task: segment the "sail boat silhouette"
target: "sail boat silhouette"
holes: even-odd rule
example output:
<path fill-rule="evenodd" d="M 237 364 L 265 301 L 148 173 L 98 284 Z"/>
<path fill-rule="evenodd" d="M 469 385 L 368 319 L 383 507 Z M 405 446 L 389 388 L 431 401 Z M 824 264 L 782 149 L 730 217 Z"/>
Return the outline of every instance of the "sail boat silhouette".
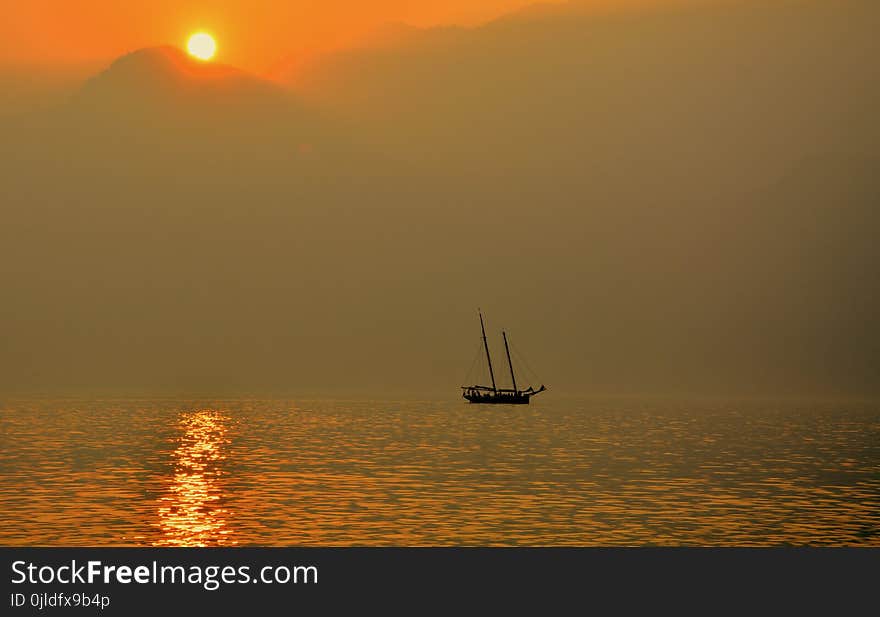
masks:
<path fill-rule="evenodd" d="M 492 385 L 480 385 L 462 386 L 463 397 L 471 403 L 484 404 L 529 404 L 531 397 L 547 389 L 543 384 L 536 390 L 531 386 L 523 391 L 518 389 L 514 370 L 511 360 L 509 347 L 506 332 L 502 331 L 506 354 L 508 362 L 512 384 L 512 389 L 505 389 L 497 387 L 486 335 L 484 323 L 481 311 L 478 311 L 480 320 L 482 339 Z"/>

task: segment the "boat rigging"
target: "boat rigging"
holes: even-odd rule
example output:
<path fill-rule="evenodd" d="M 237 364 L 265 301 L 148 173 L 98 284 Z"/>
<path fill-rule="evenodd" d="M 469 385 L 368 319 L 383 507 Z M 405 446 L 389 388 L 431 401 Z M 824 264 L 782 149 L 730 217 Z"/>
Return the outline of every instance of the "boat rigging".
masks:
<path fill-rule="evenodd" d="M 520 390 L 517 385 L 514 369 L 511 359 L 509 346 L 506 332 L 502 331 L 502 335 L 512 383 L 512 388 L 498 388 L 496 381 L 481 311 L 478 311 L 480 320 L 483 347 L 485 352 L 491 383 L 491 387 L 487 385 L 473 385 L 461 387 L 463 397 L 471 403 L 484 404 L 529 404 L 531 397 L 547 389 L 543 384 L 537 389 L 530 386 L 524 390 Z"/>

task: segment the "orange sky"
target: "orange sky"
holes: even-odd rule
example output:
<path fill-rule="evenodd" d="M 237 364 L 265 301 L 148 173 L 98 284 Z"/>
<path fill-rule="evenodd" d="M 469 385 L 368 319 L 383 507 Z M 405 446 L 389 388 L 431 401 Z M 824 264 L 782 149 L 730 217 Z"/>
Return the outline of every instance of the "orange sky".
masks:
<path fill-rule="evenodd" d="M 477 23 L 535 2 L 531 0 L 228 0 L 221 1 L 183 0 L 122 1 L 118 0 L 29 0 L 25 2 L 5 2 L 0 10 L 0 65 L 70 65 L 108 59 L 137 48 L 160 44 L 182 45 L 190 32 L 201 28 L 213 32 L 219 43 L 218 60 L 261 73 L 266 72 L 305 49 L 324 49 L 347 45 L 365 33 L 387 22 L 402 22 L 422 26 L 453 23 L 466 24 Z"/>

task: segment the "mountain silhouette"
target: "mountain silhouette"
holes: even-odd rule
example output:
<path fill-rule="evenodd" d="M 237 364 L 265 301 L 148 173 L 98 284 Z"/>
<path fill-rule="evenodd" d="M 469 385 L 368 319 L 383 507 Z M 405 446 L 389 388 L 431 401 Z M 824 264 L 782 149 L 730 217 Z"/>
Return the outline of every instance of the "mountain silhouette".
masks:
<path fill-rule="evenodd" d="M 795 154 L 791 141 L 828 140 L 835 117 L 846 118 L 852 99 L 841 95 L 849 89 L 857 96 L 874 93 L 857 73 L 868 70 L 872 33 L 867 26 L 877 14 L 874 3 L 858 0 L 832 5 L 822 0 L 798 0 L 776 3 L 742 1 L 699 5 L 594 11 L 584 2 L 534 6 L 474 28 L 432 28 L 413 33 L 393 44 L 345 51 L 317 58 L 291 78 L 291 86 L 302 97 L 360 126 L 373 140 L 412 159 L 414 145 L 426 144 L 422 151 L 429 160 L 485 167 L 500 159 L 530 170 L 552 157 L 557 168 L 579 162 L 571 171 L 579 175 L 583 159 L 631 159 L 634 166 L 645 160 L 683 161 L 697 151 L 732 152 L 728 142 L 753 146 L 761 157 L 778 148 L 780 157 Z M 665 153 L 678 150 L 684 155 L 670 158 Z M 841 121 L 835 131 L 849 127 Z"/>
<path fill-rule="evenodd" d="M 169 45 L 138 50 L 117 58 L 107 68 L 86 81 L 63 105 L 33 116 L 13 130 L 19 135 L 19 151 L 38 157 L 65 156 L 69 165 L 79 169 L 83 178 L 111 172 L 121 178 L 134 175 L 160 177 L 169 174 L 186 174 L 190 178 L 205 178 L 234 170 L 255 180 L 269 175 L 298 174 L 313 152 L 336 147 L 340 140 L 332 126 L 285 88 L 230 65 L 200 61 Z"/>
<path fill-rule="evenodd" d="M 119 58 L 105 70 L 89 80 L 73 98 L 72 104 L 102 110 L 114 110 L 120 113 L 133 113 L 150 112 L 162 107 L 191 111 L 199 114 L 246 109 L 253 111 L 263 108 L 277 109 L 293 103 L 291 96 L 278 86 L 232 66 L 196 60 L 175 47 L 163 46 L 137 50 Z"/>
<path fill-rule="evenodd" d="M 228 65 L 197 60 L 175 47 L 164 46 L 139 49 L 117 59 L 105 70 L 88 81 L 79 92 L 76 98 L 84 104 L 97 105 L 120 103 L 130 104 L 134 99 L 150 103 L 158 103 L 191 105 L 212 102 L 220 105 L 257 104 L 281 101 L 289 97 L 280 87 L 242 70 Z"/>

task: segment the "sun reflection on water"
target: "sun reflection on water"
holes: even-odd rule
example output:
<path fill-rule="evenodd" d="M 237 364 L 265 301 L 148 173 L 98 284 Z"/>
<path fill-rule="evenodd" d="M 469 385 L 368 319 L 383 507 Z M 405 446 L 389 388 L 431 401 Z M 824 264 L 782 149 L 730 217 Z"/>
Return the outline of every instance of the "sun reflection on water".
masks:
<path fill-rule="evenodd" d="M 276 546 L 390 545 L 759 546 L 797 545 L 880 546 L 880 407 L 836 404 L 780 407 L 668 402 L 548 400 L 522 410 L 475 410 L 457 402 L 224 400 L 220 401 L 52 400 L 0 404 L 0 519 L 15 523 L 0 526 L 0 546 L 198 546 L 243 545 Z"/>
<path fill-rule="evenodd" d="M 226 458 L 224 447 L 228 444 L 228 416 L 219 411 L 206 409 L 182 413 L 178 423 L 181 433 L 178 446 L 174 452 L 174 471 L 165 495 L 159 499 L 158 516 L 162 535 L 154 544 L 162 546 L 206 546 L 235 544 L 227 524 L 228 511 L 224 506 L 222 481 L 225 474 L 223 463 Z"/>

